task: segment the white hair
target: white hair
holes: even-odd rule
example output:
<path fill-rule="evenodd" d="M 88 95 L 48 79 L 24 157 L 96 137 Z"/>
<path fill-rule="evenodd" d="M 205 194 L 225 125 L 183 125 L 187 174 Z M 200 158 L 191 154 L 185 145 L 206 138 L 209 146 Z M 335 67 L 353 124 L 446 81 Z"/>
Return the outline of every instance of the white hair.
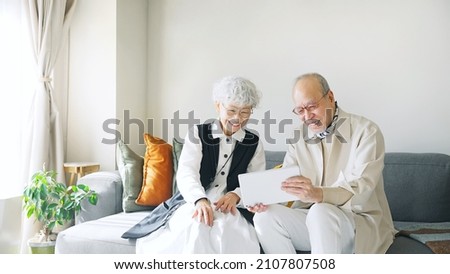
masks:
<path fill-rule="evenodd" d="M 213 89 L 213 100 L 216 102 L 220 102 L 226 104 L 232 103 L 238 106 L 250 105 L 253 108 L 257 107 L 260 102 L 261 94 L 257 89 L 254 83 L 244 78 L 240 77 L 232 76 L 228 76 L 215 83 Z"/>

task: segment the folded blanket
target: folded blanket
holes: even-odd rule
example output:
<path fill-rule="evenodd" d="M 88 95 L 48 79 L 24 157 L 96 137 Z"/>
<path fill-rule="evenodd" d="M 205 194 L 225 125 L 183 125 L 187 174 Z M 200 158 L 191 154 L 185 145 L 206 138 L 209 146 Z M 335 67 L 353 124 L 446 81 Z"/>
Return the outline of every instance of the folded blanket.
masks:
<path fill-rule="evenodd" d="M 401 235 L 409 237 L 419 241 L 428 246 L 434 253 L 441 254 L 450 254 L 450 222 L 436 223 L 418 223 L 400 222 L 396 222 L 395 226 L 398 231 L 398 235 Z"/>

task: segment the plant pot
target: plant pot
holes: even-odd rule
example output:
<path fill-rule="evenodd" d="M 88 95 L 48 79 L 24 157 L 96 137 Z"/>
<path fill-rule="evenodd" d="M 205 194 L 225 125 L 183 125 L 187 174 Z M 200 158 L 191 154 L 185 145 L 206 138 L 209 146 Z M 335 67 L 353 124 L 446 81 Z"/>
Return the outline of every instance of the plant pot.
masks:
<path fill-rule="evenodd" d="M 28 242 L 28 246 L 30 247 L 32 255 L 33 254 L 53 254 L 55 253 L 55 249 L 56 241 L 39 242 L 33 241 L 35 239 L 30 239 Z"/>

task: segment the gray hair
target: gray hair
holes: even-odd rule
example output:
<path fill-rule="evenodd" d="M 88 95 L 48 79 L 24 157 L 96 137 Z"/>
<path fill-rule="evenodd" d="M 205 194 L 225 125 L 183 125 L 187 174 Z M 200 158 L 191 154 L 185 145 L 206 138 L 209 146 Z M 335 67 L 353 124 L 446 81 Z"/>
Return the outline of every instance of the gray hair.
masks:
<path fill-rule="evenodd" d="M 213 89 L 213 100 L 216 102 L 220 102 L 226 104 L 232 103 L 239 106 L 250 105 L 254 108 L 258 106 L 261 97 L 261 93 L 257 89 L 254 83 L 244 78 L 240 77 L 232 76 L 228 76 L 215 83 Z"/>
<path fill-rule="evenodd" d="M 298 82 L 298 81 L 309 78 L 313 78 L 317 80 L 320 84 L 322 88 L 322 95 L 325 95 L 330 89 L 327 80 L 321 75 L 317 73 L 309 73 L 298 76 L 295 80 L 294 85 Z"/>

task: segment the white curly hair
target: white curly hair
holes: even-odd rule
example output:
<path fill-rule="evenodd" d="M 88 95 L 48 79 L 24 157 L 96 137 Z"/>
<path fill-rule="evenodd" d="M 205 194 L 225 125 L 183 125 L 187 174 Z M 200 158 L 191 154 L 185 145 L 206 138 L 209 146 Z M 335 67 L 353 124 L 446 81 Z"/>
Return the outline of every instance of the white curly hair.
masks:
<path fill-rule="evenodd" d="M 260 100 L 262 96 L 260 92 L 256 87 L 254 83 L 242 77 L 234 76 L 229 76 L 220 80 L 214 84 L 213 91 L 213 100 L 220 103 L 229 104 L 231 103 L 238 106 L 246 106 L 250 105 L 252 108 L 256 108 L 259 104 Z"/>

